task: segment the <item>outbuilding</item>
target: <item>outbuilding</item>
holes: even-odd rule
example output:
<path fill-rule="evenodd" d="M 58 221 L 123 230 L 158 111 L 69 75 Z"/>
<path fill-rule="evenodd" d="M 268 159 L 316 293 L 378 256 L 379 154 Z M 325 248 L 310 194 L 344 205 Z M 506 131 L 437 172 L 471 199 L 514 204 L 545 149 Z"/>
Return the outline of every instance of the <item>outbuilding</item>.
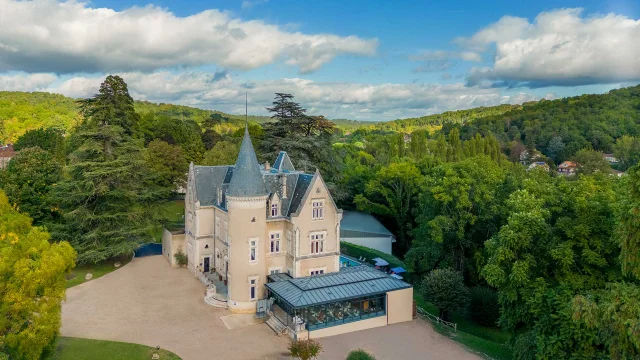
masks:
<path fill-rule="evenodd" d="M 396 240 L 393 234 L 372 215 L 360 212 L 350 211 L 344 211 L 342 220 L 340 224 L 340 241 L 343 241 L 375 249 L 388 254 L 392 254 L 392 245 Z"/>

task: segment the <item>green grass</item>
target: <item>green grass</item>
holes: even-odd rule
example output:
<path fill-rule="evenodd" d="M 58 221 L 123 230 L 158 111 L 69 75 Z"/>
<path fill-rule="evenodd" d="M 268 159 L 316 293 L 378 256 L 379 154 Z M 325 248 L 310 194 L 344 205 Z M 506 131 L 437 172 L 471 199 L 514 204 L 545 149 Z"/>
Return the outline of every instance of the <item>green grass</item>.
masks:
<path fill-rule="evenodd" d="M 184 213 L 184 200 L 174 200 L 168 202 L 164 204 L 161 210 L 161 214 L 167 218 L 170 223 L 175 223 L 182 222 Z M 162 242 L 162 234 L 164 226 L 158 225 L 153 229 L 152 234 L 154 241 L 158 243 Z"/>
<path fill-rule="evenodd" d="M 146 360 L 151 359 L 155 349 L 147 346 L 136 344 L 98 340 L 76 338 L 62 337 L 58 339 L 56 351 L 48 360 Z M 161 360 L 181 360 L 178 356 L 168 351 L 162 349 L 158 352 Z"/>
<path fill-rule="evenodd" d="M 512 352 L 507 344 L 510 334 L 498 328 L 481 326 L 469 320 L 463 314 L 453 313 L 451 321 L 457 324 L 457 332 L 449 327 L 438 324 L 433 324 L 434 328 L 440 333 L 459 342 L 471 350 L 481 354 L 487 358 L 502 360 L 508 360 L 512 359 Z M 432 315 L 438 316 L 439 311 L 434 305 L 424 300 L 419 294 L 415 295 L 416 304 Z"/>
<path fill-rule="evenodd" d="M 91 281 L 117 269 L 114 265 L 116 262 L 120 262 L 122 267 L 131 260 L 133 254 L 129 255 L 125 255 L 102 262 L 103 263 L 82 265 L 75 267 L 71 272 L 66 283 L 66 289 L 88 281 Z M 86 273 L 91 273 L 93 277 L 89 280 L 85 280 Z"/>

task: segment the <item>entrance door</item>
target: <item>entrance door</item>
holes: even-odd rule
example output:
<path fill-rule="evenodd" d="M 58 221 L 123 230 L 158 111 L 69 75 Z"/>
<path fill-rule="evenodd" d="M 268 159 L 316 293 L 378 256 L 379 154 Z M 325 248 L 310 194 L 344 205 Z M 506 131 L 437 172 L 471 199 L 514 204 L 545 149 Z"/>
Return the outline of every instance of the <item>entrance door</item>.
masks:
<path fill-rule="evenodd" d="M 207 273 L 210 271 L 210 257 L 205 257 L 203 262 L 204 272 Z"/>

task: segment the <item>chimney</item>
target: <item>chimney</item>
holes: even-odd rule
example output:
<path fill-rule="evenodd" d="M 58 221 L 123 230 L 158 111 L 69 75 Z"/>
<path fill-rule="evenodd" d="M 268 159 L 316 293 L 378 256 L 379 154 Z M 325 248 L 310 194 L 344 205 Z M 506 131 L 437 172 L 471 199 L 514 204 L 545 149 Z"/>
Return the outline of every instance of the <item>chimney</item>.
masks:
<path fill-rule="evenodd" d="M 282 174 L 281 176 L 280 174 L 280 180 L 282 192 L 282 197 L 280 198 L 287 198 L 287 182 L 286 175 Z"/>
<path fill-rule="evenodd" d="M 266 161 L 264 165 L 265 166 L 265 170 L 270 170 L 270 165 L 268 161 Z"/>

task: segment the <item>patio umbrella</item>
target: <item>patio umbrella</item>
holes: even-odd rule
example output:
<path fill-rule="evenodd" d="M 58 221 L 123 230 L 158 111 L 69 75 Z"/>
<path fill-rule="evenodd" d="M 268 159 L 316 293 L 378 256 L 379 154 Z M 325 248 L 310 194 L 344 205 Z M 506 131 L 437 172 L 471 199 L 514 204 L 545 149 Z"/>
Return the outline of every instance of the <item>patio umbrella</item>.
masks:
<path fill-rule="evenodd" d="M 373 261 L 374 261 L 376 266 L 386 266 L 390 264 L 385 260 L 380 258 L 379 258 L 374 258 Z"/>
<path fill-rule="evenodd" d="M 395 267 L 397 268 L 393 268 L 389 270 L 393 272 L 393 273 L 398 274 L 406 272 L 406 270 L 401 267 Z"/>

